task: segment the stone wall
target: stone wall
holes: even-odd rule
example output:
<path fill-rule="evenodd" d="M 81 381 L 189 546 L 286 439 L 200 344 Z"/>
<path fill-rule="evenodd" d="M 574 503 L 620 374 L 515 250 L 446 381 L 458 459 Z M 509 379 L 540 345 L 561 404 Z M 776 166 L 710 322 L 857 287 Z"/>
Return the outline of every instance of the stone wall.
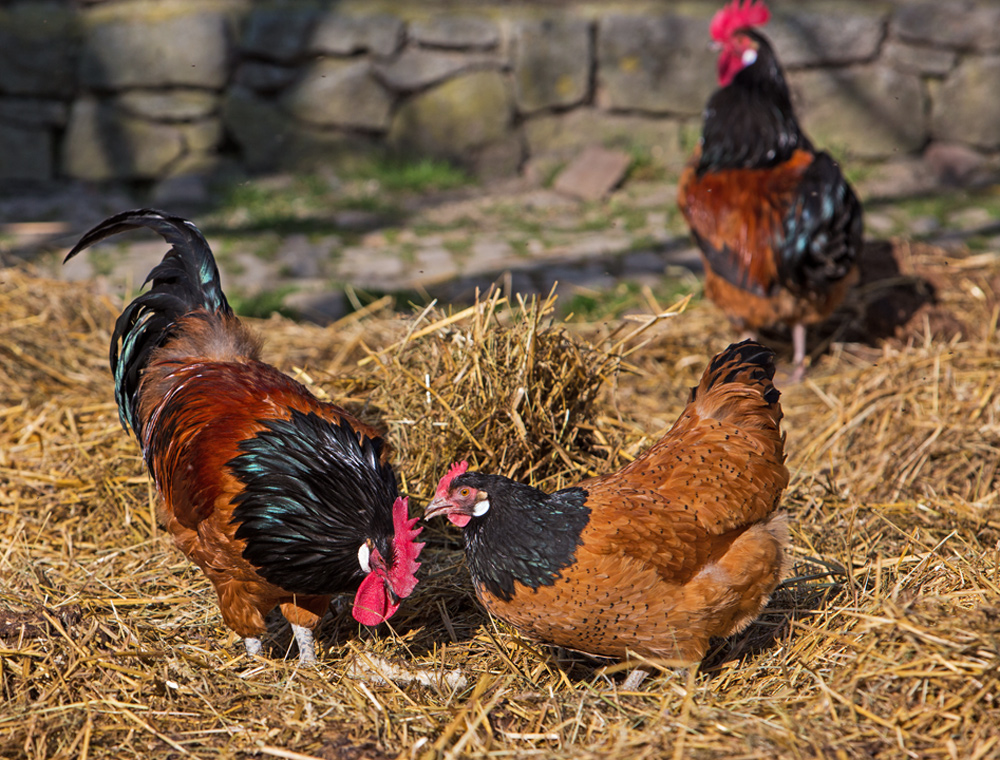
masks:
<path fill-rule="evenodd" d="M 541 175 L 591 141 L 646 151 L 655 163 L 676 170 L 696 141 L 701 108 L 714 87 L 715 53 L 708 48 L 707 21 L 720 2 L 661 2 L 423 3 L 360 0 L 262 3 L 245 0 L 118 0 L 79 2 L 24 0 L 0 6 L 0 180 L 151 180 L 210 171 L 231 163 L 252 170 L 311 168 L 324 161 L 344 161 L 382 147 L 455 159 L 487 178 L 527 171 Z M 877 161 L 928 156 L 961 181 L 1000 154 L 1000 4 L 984 2 L 836 2 L 777 3 L 767 32 L 789 74 L 803 123 L 816 142 L 852 159 Z"/>

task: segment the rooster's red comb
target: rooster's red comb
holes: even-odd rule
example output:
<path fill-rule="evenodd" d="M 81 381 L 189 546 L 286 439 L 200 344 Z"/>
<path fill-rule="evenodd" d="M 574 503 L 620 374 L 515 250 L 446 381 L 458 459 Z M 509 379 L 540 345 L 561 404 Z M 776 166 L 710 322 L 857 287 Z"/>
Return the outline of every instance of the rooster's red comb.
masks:
<path fill-rule="evenodd" d="M 435 497 L 443 497 L 447 495 L 452 481 L 456 477 L 466 472 L 469 466 L 467 461 L 462 461 L 452 465 L 447 474 L 440 480 L 435 493 Z"/>
<path fill-rule="evenodd" d="M 762 0 L 733 0 L 715 14 L 710 24 L 710 32 L 712 39 L 718 42 L 726 42 L 737 29 L 759 26 L 768 23 L 770 16 L 770 11 Z"/>
<path fill-rule="evenodd" d="M 420 565 L 416 560 L 424 546 L 424 543 L 416 543 L 415 539 L 424 528 L 412 529 L 419 518 L 408 518 L 408 499 L 397 497 L 393 507 L 394 536 L 392 540 L 395 561 L 389 573 L 393 589 L 397 596 L 405 599 L 417 584 L 416 572 Z"/>

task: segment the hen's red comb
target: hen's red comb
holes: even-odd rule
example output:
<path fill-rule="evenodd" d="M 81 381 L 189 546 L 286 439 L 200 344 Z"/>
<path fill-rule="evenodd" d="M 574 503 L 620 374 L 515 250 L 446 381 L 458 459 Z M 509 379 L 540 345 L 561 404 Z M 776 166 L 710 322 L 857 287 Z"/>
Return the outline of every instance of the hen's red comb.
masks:
<path fill-rule="evenodd" d="M 435 492 L 435 497 L 443 497 L 447 495 L 452 481 L 456 477 L 466 472 L 469 466 L 467 461 L 464 461 L 453 464 L 446 475 L 442 477 Z"/>
<path fill-rule="evenodd" d="M 394 536 L 392 540 L 395 557 L 395 561 L 389 573 L 392 586 L 397 596 L 403 598 L 409 595 L 417 584 L 416 571 L 421 564 L 416 561 L 424 545 L 414 540 L 424 528 L 412 529 L 419 518 L 408 518 L 408 499 L 397 497 L 393 507 Z"/>
<path fill-rule="evenodd" d="M 732 0 L 732 2 L 722 8 L 714 15 L 710 25 L 710 32 L 712 39 L 718 42 L 726 42 L 735 31 L 742 28 L 759 26 L 768 23 L 770 16 L 770 11 L 762 0 Z"/>

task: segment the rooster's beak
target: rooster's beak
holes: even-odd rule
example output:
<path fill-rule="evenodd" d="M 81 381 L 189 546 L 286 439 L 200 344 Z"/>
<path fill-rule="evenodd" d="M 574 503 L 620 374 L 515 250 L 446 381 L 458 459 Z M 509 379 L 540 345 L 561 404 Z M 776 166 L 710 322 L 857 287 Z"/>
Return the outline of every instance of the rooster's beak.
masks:
<path fill-rule="evenodd" d="M 397 607 L 400 605 L 401 601 L 399 596 L 395 592 L 390 583 L 386 582 L 385 585 L 385 589 L 390 602 L 392 606 Z"/>

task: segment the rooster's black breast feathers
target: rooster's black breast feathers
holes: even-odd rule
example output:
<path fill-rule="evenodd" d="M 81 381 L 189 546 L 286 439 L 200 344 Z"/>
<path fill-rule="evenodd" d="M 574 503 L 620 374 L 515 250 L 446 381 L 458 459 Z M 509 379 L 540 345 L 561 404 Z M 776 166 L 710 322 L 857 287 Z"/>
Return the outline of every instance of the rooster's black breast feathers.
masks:
<path fill-rule="evenodd" d="M 398 492 L 391 467 L 378 461 L 383 441 L 360 436 L 344 421 L 336 424 L 314 413 L 305 414 L 292 409 L 290 418 L 265 421 L 264 429 L 238 446 L 242 453 L 228 463 L 244 487 L 234 500 L 233 521 L 239 524 L 235 537 L 247 541 L 243 556 L 258 568 L 258 573 L 269 582 L 293 593 L 326 595 L 350 589 L 363 577 L 357 560 L 358 549 L 368 536 L 373 536 L 382 557 L 391 558 L 392 510 Z"/>

